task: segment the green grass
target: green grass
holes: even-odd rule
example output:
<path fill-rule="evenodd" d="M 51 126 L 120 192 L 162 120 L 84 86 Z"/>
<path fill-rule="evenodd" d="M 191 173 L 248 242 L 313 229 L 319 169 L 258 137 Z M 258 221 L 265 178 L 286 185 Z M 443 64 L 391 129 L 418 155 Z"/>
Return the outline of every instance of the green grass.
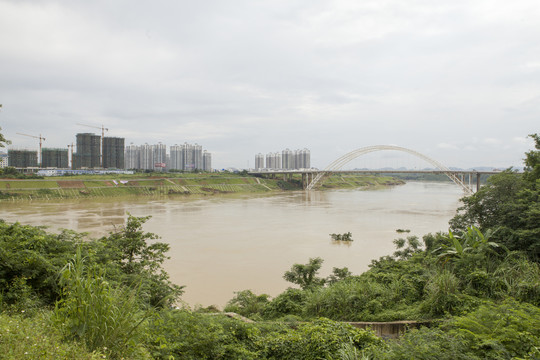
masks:
<path fill-rule="evenodd" d="M 232 193 L 263 193 L 271 191 L 288 191 L 301 190 L 300 183 L 301 176 L 297 175 L 293 176 L 293 182 L 285 182 L 281 176 L 275 179 L 259 178 L 248 176 L 237 176 L 230 174 L 201 174 L 173 173 L 159 179 L 155 174 L 139 174 L 118 176 L 110 175 L 56 177 L 60 181 L 80 181 L 84 187 L 78 188 L 59 188 L 57 181 L 51 179 L 26 181 L 0 181 L 0 201 L 83 198 L 98 197 L 141 196 L 183 196 L 192 194 L 197 195 L 210 195 Z M 380 177 L 365 175 L 335 175 L 325 179 L 319 189 L 354 188 L 376 188 L 403 183 L 391 177 Z M 119 180 L 123 178 L 129 181 L 126 185 L 111 186 L 113 180 Z"/>
<path fill-rule="evenodd" d="M 12 190 L 17 189 L 29 189 L 36 188 L 34 189 L 47 188 L 54 188 L 58 187 L 57 181 L 43 180 L 38 180 L 26 181 L 28 180 L 10 181 L 0 180 L 0 189 Z"/>
<path fill-rule="evenodd" d="M 33 317 L 29 318 L 22 316 L 25 314 L 15 315 L 0 314 L 0 358 L 5 359 L 40 359 L 45 360 L 68 359 L 78 360 L 87 359 L 103 359 L 102 355 L 98 352 L 92 352 L 87 351 L 84 345 L 80 343 L 72 341 L 66 341 L 58 329 L 51 325 L 49 319 L 51 314 L 47 312 L 42 312 Z"/>

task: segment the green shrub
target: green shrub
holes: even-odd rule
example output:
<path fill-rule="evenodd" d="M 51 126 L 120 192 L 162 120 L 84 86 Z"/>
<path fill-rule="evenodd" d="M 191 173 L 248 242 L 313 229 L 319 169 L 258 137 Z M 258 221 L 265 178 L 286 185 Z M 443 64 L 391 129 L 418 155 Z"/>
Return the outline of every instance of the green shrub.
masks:
<path fill-rule="evenodd" d="M 260 359 L 254 346 L 254 339 L 258 336 L 259 332 L 255 325 L 244 323 L 238 320 L 226 318 L 220 315 L 212 315 L 192 313 L 184 310 L 162 310 L 151 319 L 147 332 L 146 344 L 153 357 L 163 359 L 186 359 L 193 360 L 216 359 Z"/>
<path fill-rule="evenodd" d="M 299 289 L 289 288 L 277 296 L 268 304 L 266 306 L 263 313 L 263 318 L 272 319 L 279 318 L 288 315 L 302 316 L 308 292 Z"/>
<path fill-rule="evenodd" d="M 5 314 L 0 314 L 0 358 L 12 360 L 27 359 L 54 360 L 62 359 L 69 360 L 78 360 L 103 359 L 102 355 L 99 351 L 91 352 L 87 351 L 84 344 L 74 341 L 66 341 L 62 338 L 62 334 L 56 327 L 52 326 L 49 318 L 51 313 L 45 312 L 39 312 L 35 316 L 31 317 L 16 315 L 9 316 Z"/>
<path fill-rule="evenodd" d="M 61 283 L 65 285 L 63 299 L 59 301 L 55 310 L 55 320 L 64 330 L 67 336 L 84 343 L 90 351 L 100 350 L 110 355 L 111 358 L 119 358 L 123 356 L 136 354 L 139 350 L 138 341 L 140 335 L 139 328 L 143 320 L 138 308 L 137 295 L 132 290 L 112 288 L 106 280 L 96 271 L 87 271 L 79 248 L 75 259 L 65 267 L 62 273 Z"/>
<path fill-rule="evenodd" d="M 251 317 L 255 315 L 261 315 L 264 311 L 266 306 L 269 302 L 269 295 L 263 294 L 259 295 L 255 295 L 251 290 L 242 290 L 244 291 L 237 292 L 234 298 L 230 300 L 224 309 L 225 312 L 234 312 L 243 316 L 247 317 Z"/>
<path fill-rule="evenodd" d="M 447 331 L 461 341 L 467 348 L 471 352 L 482 358 L 499 359 L 522 358 L 540 358 L 540 308 L 529 304 L 519 303 L 510 299 L 500 304 L 487 304 L 468 314 L 454 319 L 445 327 Z"/>
<path fill-rule="evenodd" d="M 346 344 L 350 344 L 359 350 L 368 349 L 374 346 L 381 346 L 382 340 L 374 335 L 371 331 L 359 329 L 355 328 L 348 324 L 333 321 L 328 319 L 321 318 L 313 322 L 300 324 L 297 329 L 286 329 L 281 332 L 273 332 L 264 337 L 260 337 L 258 343 L 262 350 L 263 358 L 284 360 L 289 359 L 293 360 L 324 359 L 333 359 L 337 357 L 340 349 Z"/>

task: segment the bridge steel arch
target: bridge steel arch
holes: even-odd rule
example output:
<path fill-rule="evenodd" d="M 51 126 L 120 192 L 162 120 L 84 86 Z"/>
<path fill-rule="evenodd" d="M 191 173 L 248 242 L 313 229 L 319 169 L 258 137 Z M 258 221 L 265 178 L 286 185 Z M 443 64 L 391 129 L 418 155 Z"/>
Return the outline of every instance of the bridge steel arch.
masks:
<path fill-rule="evenodd" d="M 398 151 L 410 154 L 419 158 L 429 163 L 445 173 L 451 180 L 462 188 L 468 196 L 469 195 L 473 194 L 473 190 L 462 181 L 452 170 L 433 159 L 415 151 L 403 147 L 388 145 L 376 145 L 358 149 L 350 152 L 337 159 L 327 166 L 323 171 L 319 172 L 307 186 L 305 190 L 312 190 L 324 177 L 332 172 L 341 170 L 342 167 L 351 161 L 363 155 L 373 152 L 390 150 L 393 151 Z"/>

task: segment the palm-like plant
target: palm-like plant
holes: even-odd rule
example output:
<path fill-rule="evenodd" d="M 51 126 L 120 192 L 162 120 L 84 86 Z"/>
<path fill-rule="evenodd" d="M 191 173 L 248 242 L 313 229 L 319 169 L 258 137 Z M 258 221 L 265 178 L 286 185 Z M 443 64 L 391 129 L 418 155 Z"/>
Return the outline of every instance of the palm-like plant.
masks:
<path fill-rule="evenodd" d="M 450 261 L 462 259 L 468 255 L 480 255 L 485 257 L 496 253 L 495 249 L 499 248 L 501 245 L 488 240 L 497 231 L 489 229 L 484 235 L 476 226 L 471 226 L 459 236 L 455 236 L 450 229 L 447 238 L 449 241 L 449 245 L 444 244 L 433 252 L 445 263 Z"/>

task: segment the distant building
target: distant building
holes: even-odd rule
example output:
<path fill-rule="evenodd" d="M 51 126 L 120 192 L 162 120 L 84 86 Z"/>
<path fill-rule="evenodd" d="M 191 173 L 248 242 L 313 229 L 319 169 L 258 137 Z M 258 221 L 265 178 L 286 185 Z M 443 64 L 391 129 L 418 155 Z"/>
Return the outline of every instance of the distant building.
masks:
<path fill-rule="evenodd" d="M 37 151 L 29 150 L 19 150 L 10 149 L 8 152 L 8 166 L 19 168 L 38 167 L 38 156 L 37 158 L 38 153 Z"/>
<path fill-rule="evenodd" d="M 268 169 L 272 169 L 276 170 L 282 168 L 282 155 L 276 152 L 277 153 L 268 153 L 266 156 L 266 168 Z"/>
<path fill-rule="evenodd" d="M 101 167 L 101 161 L 100 157 L 101 153 L 101 137 L 97 135 L 90 133 L 80 133 L 76 135 L 77 151 L 74 155 L 74 169 L 91 168 L 97 168 Z"/>
<path fill-rule="evenodd" d="M 175 145 L 170 147 L 170 154 L 168 168 L 171 170 L 184 170 L 184 147 L 176 144 Z"/>
<path fill-rule="evenodd" d="M 264 155 L 261 153 L 255 155 L 255 169 L 258 170 L 264 168 Z"/>
<path fill-rule="evenodd" d="M 131 145 L 125 148 L 126 169 L 140 169 L 157 171 L 172 170 L 192 171 L 197 170 L 211 171 L 211 154 L 202 150 L 202 146 L 196 144 L 192 145 L 187 143 L 180 145 L 176 144 L 170 147 L 170 151 L 167 155 L 167 146 L 160 143 L 156 145 L 150 145 L 146 144 L 139 146 Z"/>
<path fill-rule="evenodd" d="M 206 172 L 210 172 L 212 171 L 212 167 L 211 163 L 212 163 L 211 153 L 210 153 L 205 150 L 203 153 L 203 165 L 202 170 Z"/>
<path fill-rule="evenodd" d="M 260 169 L 264 168 L 268 169 L 277 170 L 281 169 L 288 170 L 308 169 L 311 168 L 310 155 L 310 151 L 307 149 L 291 151 L 290 149 L 286 149 L 279 153 L 269 153 L 264 156 L 258 153 L 255 157 L 255 169 Z M 263 163 L 264 159 L 266 160 L 264 166 Z"/>
<path fill-rule="evenodd" d="M 294 155 L 295 157 L 295 168 L 298 169 L 307 169 L 311 167 L 310 162 L 310 152 L 307 148 L 302 150 L 296 150 Z"/>
<path fill-rule="evenodd" d="M 0 153 L 0 168 L 4 168 L 8 166 L 8 154 L 6 153 Z"/>
<path fill-rule="evenodd" d="M 125 151 L 124 147 L 125 139 L 116 137 L 103 137 L 103 162 L 102 167 L 107 168 L 124 169 L 125 163 Z"/>
<path fill-rule="evenodd" d="M 156 145 L 153 145 L 153 170 L 156 171 L 163 171 L 166 169 L 167 159 L 167 148 L 165 144 L 160 143 Z"/>
<path fill-rule="evenodd" d="M 145 144 L 140 146 L 139 151 L 139 156 L 140 162 L 139 166 L 141 166 L 137 169 L 152 170 L 154 169 L 154 155 L 153 157 L 154 150 L 153 146 L 148 144 Z"/>
<path fill-rule="evenodd" d="M 282 151 L 282 168 L 288 170 L 296 169 L 295 168 L 295 160 L 294 153 L 290 150 L 288 148 Z"/>
<path fill-rule="evenodd" d="M 125 148 L 125 169 L 139 169 L 141 168 L 140 163 L 140 154 L 139 147 L 135 145 L 130 145 L 126 147 Z"/>
<path fill-rule="evenodd" d="M 68 149 L 50 148 L 42 148 L 42 159 L 41 168 L 56 168 L 65 169 L 69 167 L 68 153 Z"/>

